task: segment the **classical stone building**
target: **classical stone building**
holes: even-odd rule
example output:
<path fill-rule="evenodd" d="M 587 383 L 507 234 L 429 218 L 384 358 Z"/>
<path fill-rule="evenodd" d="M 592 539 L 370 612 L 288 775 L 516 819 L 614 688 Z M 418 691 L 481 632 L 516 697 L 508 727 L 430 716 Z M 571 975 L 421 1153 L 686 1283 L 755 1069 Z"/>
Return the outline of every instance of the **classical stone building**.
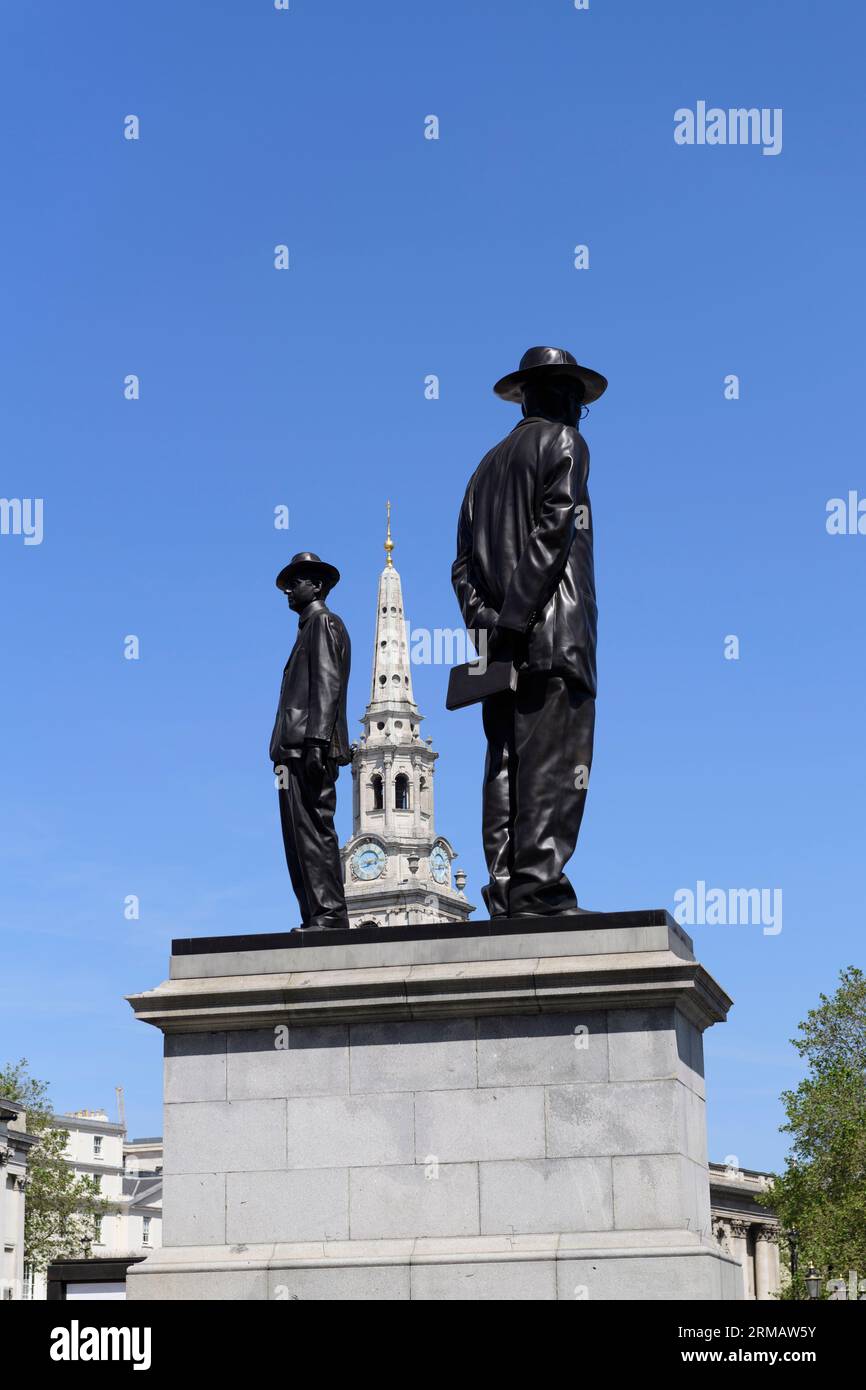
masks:
<path fill-rule="evenodd" d="M 362 720 L 363 731 L 353 756 L 353 833 L 341 852 L 350 926 L 394 926 L 428 922 L 464 922 L 474 909 L 463 894 L 467 875 L 453 868 L 456 852 L 448 840 L 434 829 L 434 765 L 439 755 L 433 750 L 432 739 L 420 736 L 423 717 L 414 701 L 409 647 L 400 575 L 393 565 L 389 510 L 385 566 L 379 578 L 370 700 Z"/>
<path fill-rule="evenodd" d="M 781 1287 L 782 1279 L 779 1243 L 779 1223 L 775 1213 L 760 1201 L 761 1195 L 767 1191 L 771 1183 L 770 1174 L 710 1162 L 709 1166 L 711 1210 L 714 1235 L 723 1251 L 739 1261 L 743 1269 L 744 1295 L 745 1299 L 772 1300 Z"/>

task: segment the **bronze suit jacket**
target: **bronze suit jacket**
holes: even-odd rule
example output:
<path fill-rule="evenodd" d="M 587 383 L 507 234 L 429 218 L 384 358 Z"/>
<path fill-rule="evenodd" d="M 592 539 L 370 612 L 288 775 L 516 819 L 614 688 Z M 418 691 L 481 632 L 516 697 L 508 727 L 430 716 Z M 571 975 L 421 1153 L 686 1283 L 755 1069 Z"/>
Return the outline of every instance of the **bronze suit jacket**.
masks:
<path fill-rule="evenodd" d="M 589 695 L 596 696 L 597 609 L 594 578 L 592 517 L 588 491 L 589 451 L 578 429 L 534 416 L 523 420 L 483 458 L 468 485 L 458 522 L 457 553 L 451 580 L 468 630 L 491 630 L 494 625 L 524 634 L 525 671 L 563 675 L 579 682 Z"/>
<path fill-rule="evenodd" d="M 327 755 L 343 766 L 351 761 L 346 712 L 346 700 L 351 658 L 350 638 L 342 620 L 328 609 L 324 601 L 318 600 L 308 606 L 299 622 L 298 635 L 284 670 L 276 718 L 270 744 L 270 759 L 274 764 L 299 755 L 305 740 L 310 739 L 329 745 Z"/>

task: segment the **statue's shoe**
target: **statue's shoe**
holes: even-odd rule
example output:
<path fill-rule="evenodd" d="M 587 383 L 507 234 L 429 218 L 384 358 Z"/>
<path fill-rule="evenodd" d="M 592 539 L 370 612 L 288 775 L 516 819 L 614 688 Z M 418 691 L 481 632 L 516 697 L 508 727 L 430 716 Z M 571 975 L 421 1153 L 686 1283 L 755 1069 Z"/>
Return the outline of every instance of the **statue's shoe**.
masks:
<path fill-rule="evenodd" d="M 543 920 L 547 917 L 554 917 L 558 918 L 585 915 L 599 916 L 603 915 L 600 911 L 576 906 L 566 911 L 557 911 L 543 914 L 537 913 L 527 913 L 513 912 L 506 915 L 511 919 L 524 919 Z"/>

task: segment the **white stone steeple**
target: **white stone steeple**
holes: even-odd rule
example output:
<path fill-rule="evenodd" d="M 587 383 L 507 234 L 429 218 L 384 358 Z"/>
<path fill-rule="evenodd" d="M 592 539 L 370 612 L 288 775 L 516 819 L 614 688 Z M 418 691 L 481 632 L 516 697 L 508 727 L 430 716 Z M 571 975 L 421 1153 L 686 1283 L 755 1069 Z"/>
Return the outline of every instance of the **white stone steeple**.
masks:
<path fill-rule="evenodd" d="M 407 624 L 404 614 L 401 578 L 393 564 L 389 501 L 385 547 L 386 562 L 379 579 L 370 700 L 362 719 L 363 733 L 353 755 L 353 833 L 342 852 L 347 904 L 351 926 L 392 926 L 423 922 L 465 921 L 473 910 L 463 894 L 465 875 L 452 869 L 456 853 L 448 841 L 435 833 L 433 772 L 438 755 L 420 733 L 422 719 L 414 700 Z"/>
<path fill-rule="evenodd" d="M 391 538 L 389 501 L 388 508 L 387 536 L 385 541 L 386 563 L 379 580 L 376 627 L 370 699 L 364 719 L 365 735 L 370 738 L 383 718 L 402 719 L 409 722 L 392 725 L 392 729 L 405 728 L 421 719 L 414 702 L 400 575 L 393 565 L 392 556 L 394 544 Z"/>

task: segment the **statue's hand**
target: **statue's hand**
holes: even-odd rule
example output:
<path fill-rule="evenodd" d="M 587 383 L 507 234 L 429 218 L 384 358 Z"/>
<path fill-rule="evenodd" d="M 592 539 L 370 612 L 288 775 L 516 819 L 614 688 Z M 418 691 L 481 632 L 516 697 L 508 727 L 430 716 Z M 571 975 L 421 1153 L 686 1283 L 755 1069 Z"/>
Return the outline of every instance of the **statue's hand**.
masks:
<path fill-rule="evenodd" d="M 490 631 L 488 639 L 488 652 L 491 657 L 500 660 L 509 658 L 514 659 L 519 645 L 520 634 L 511 629 L 502 628 L 497 625 Z"/>
<path fill-rule="evenodd" d="M 319 786 L 323 779 L 325 767 L 325 748 L 320 744 L 310 742 L 305 744 L 302 755 L 302 768 L 305 779 L 311 786 Z"/>

